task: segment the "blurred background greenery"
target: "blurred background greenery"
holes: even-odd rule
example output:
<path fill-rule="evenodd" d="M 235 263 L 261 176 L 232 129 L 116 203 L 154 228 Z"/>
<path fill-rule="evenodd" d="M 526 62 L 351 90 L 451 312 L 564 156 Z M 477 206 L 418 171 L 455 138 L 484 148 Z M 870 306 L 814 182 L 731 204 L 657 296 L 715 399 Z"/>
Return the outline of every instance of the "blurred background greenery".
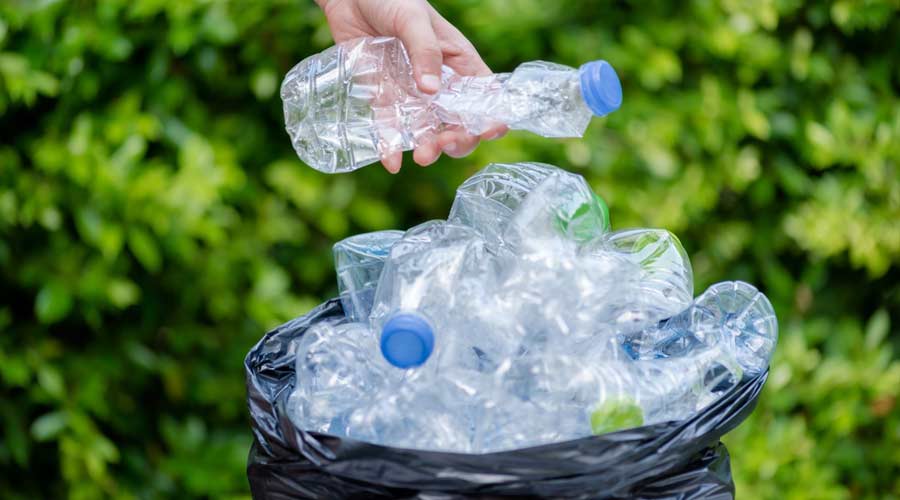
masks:
<path fill-rule="evenodd" d="M 754 415 L 727 437 L 740 498 L 900 498 L 900 331 L 900 2 L 893 0 L 802 2 L 797 0 L 577 1 L 506 0 L 434 2 L 471 39 L 494 70 L 508 71 L 524 60 L 545 59 L 574 65 L 600 57 L 610 60 L 623 79 L 624 107 L 607 119 L 596 119 L 583 140 L 550 140 L 515 132 L 461 160 L 444 160 L 425 170 L 408 163 L 397 177 L 375 166 L 347 175 L 325 176 L 303 165 L 294 155 L 284 129 L 277 87 L 292 64 L 331 45 L 324 18 L 311 1 L 109 0 L 1 0 L 0 5 L 0 388 L 0 495 L 4 498 L 248 497 L 244 466 L 251 438 L 244 395 L 242 357 L 264 332 L 336 294 L 329 247 L 347 234 L 402 227 L 445 216 L 457 184 L 490 161 L 545 161 L 582 173 L 610 205 L 614 227 L 664 227 L 678 234 L 692 257 L 699 291 L 718 279 L 743 279 L 761 286 L 776 306 L 783 330 L 767 387 Z"/>

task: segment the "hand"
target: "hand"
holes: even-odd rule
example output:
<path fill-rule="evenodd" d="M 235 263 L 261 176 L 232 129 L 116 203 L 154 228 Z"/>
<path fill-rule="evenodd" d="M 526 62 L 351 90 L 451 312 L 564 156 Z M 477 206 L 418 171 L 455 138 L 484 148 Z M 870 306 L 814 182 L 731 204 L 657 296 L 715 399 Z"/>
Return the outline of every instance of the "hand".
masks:
<path fill-rule="evenodd" d="M 489 75 L 491 71 L 465 36 L 445 19 L 426 0 L 316 0 L 324 12 L 336 43 L 365 36 L 394 36 L 401 40 L 408 52 L 417 84 L 421 91 L 432 94 L 440 89 L 442 64 L 454 69 L 458 74 L 466 76 Z M 461 127 L 449 127 L 436 136 L 434 141 L 419 145 L 413 153 L 414 162 L 422 166 L 427 166 L 435 162 L 443 152 L 456 159 L 468 155 L 478 144 L 480 139 L 488 140 L 498 138 L 506 132 L 506 127 L 498 126 L 478 136 L 469 135 Z M 402 153 L 398 152 L 382 159 L 383 166 L 391 173 L 398 173 L 402 164 Z"/>

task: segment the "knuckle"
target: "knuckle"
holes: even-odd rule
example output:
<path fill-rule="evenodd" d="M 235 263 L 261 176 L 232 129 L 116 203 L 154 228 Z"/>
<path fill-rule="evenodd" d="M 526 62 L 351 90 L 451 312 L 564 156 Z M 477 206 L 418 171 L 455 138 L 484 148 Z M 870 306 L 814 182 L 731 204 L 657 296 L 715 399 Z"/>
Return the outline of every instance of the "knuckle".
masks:
<path fill-rule="evenodd" d="M 387 13 L 392 21 L 395 32 L 400 33 L 406 31 L 417 22 L 421 22 L 422 18 L 421 7 L 416 1 L 401 1 L 392 2 L 385 8 L 388 9 Z"/>

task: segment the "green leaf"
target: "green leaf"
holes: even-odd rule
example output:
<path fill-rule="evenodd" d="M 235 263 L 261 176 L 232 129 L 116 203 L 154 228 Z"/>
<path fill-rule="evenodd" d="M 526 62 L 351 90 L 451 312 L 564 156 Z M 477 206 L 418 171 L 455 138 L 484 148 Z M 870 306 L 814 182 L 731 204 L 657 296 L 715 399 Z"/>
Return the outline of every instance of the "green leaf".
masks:
<path fill-rule="evenodd" d="M 57 368 L 47 364 L 45 364 L 37 368 L 37 377 L 39 386 L 45 390 L 51 397 L 58 399 L 62 399 L 65 392 L 65 387 L 63 379 Z"/>
<path fill-rule="evenodd" d="M 278 77 L 272 69 L 268 68 L 264 68 L 257 71 L 252 75 L 250 84 L 253 91 L 257 98 L 261 100 L 267 99 L 273 96 L 278 89 Z"/>
<path fill-rule="evenodd" d="M 887 312 L 884 308 L 880 308 L 871 316 L 866 326 L 865 341 L 865 346 L 867 350 L 875 350 L 881 345 L 888 334 L 890 329 L 890 318 Z"/>
<path fill-rule="evenodd" d="M 66 413 L 60 411 L 45 414 L 37 418 L 31 425 L 31 433 L 36 441 L 47 441 L 54 438 L 67 427 L 68 419 Z"/>
<path fill-rule="evenodd" d="M 3 424 L 4 430 L 3 443 L 8 447 L 13 458 L 20 467 L 26 467 L 30 453 L 29 441 L 27 438 L 27 430 L 22 419 L 20 414 L 21 410 L 14 407 L 6 402 L 0 402 L 0 413 L 3 417 Z"/>
<path fill-rule="evenodd" d="M 129 280 L 123 279 L 112 279 L 107 286 L 107 294 L 109 299 L 112 304 L 119 308 L 124 308 L 136 303 L 140 296 L 140 288 Z"/>
<path fill-rule="evenodd" d="M 23 356 L 14 356 L 0 357 L 0 376 L 9 387 L 23 387 L 30 383 L 32 373 L 26 361 Z"/>
<path fill-rule="evenodd" d="M 39 321 L 46 324 L 51 324 L 57 322 L 65 317 L 69 312 L 73 304 L 72 298 L 68 290 L 63 285 L 58 282 L 50 282 L 40 289 L 35 301 L 35 313 Z"/>
<path fill-rule="evenodd" d="M 138 227 L 133 227 L 129 229 L 128 240 L 128 245 L 135 256 L 144 268 L 151 272 L 155 272 L 159 270 L 163 261 L 156 243 L 150 233 Z"/>
<path fill-rule="evenodd" d="M 216 3 L 209 8 L 202 20 L 201 26 L 209 38 L 213 41 L 220 44 L 228 44 L 234 41 L 238 35 L 238 31 L 237 27 L 226 9 L 225 4 Z"/>

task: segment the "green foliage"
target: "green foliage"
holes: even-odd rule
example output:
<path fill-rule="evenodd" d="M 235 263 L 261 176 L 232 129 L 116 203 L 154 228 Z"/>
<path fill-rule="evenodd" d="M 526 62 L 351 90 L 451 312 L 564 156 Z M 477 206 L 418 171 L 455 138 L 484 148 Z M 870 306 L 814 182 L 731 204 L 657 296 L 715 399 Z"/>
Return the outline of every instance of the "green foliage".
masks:
<path fill-rule="evenodd" d="M 609 204 L 613 227 L 662 227 L 677 233 L 691 255 L 700 291 L 718 279 L 744 279 L 759 285 L 773 300 L 783 330 L 767 387 L 755 413 L 727 437 L 739 494 L 747 498 L 898 498 L 900 490 L 900 363 L 897 352 L 900 342 L 900 19 L 897 0 L 846 0 L 806 3 L 795 0 L 711 0 L 625 2 L 513 0 L 435 2 L 438 9 L 466 33 L 495 70 L 510 70 L 521 61 L 544 59 L 575 65 L 601 56 L 616 66 L 624 85 L 624 108 L 605 119 L 596 119 L 583 140 L 549 140 L 515 132 L 461 160 L 444 159 L 428 170 L 409 165 L 396 177 L 374 166 L 349 175 L 325 176 L 297 161 L 283 128 L 277 85 L 291 65 L 331 44 L 324 18 L 311 1 L 7 0 L 0 3 L 0 330 L 0 496 L 7 498 L 248 497 L 244 467 L 250 438 L 244 398 L 242 358 L 266 329 L 303 313 L 335 291 L 329 245 L 350 233 L 416 224 L 446 215 L 454 189 L 463 179 L 490 161 L 547 161 L 583 174 Z"/>

